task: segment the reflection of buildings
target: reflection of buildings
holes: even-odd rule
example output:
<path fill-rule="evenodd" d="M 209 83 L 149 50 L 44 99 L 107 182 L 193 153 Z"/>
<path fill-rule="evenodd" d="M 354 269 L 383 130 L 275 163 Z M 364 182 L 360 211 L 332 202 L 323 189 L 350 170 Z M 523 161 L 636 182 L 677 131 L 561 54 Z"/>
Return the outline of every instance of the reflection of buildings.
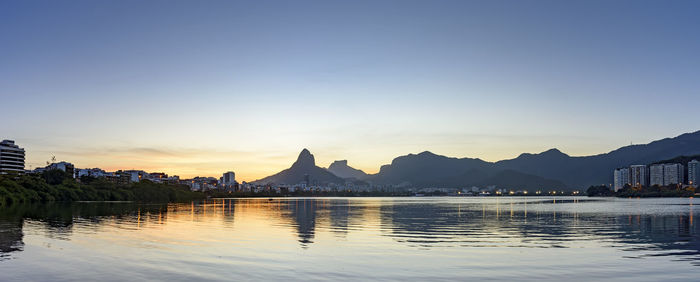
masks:
<path fill-rule="evenodd" d="M 692 206 L 681 209 L 682 214 L 626 215 L 606 213 L 567 213 L 561 204 L 585 205 L 585 199 L 530 199 L 526 204 L 522 199 L 416 200 L 415 198 L 329 199 L 214 199 L 198 204 L 138 205 L 138 204 L 78 203 L 73 205 L 37 205 L 23 210 L 0 209 L 0 256 L 22 251 L 22 223 L 26 217 L 42 223 L 40 228 L 47 228 L 46 235 L 57 239 L 70 239 L 73 229 L 103 229 L 107 225 L 124 225 L 136 228 L 128 232 L 137 232 L 150 226 L 173 223 L 179 230 L 193 228 L 186 232 L 191 238 L 213 236 L 208 231 L 225 229 L 224 236 L 215 239 L 241 240 L 236 231 L 244 230 L 242 234 L 257 236 L 258 232 L 284 232 L 293 239 L 285 242 L 296 247 L 300 243 L 304 249 L 319 240 L 334 240 L 318 234 L 326 232 L 360 232 L 362 236 L 348 236 L 351 240 L 379 240 L 370 236 L 382 236 L 391 239 L 395 244 L 419 248 L 452 247 L 537 247 L 537 248 L 569 247 L 588 240 L 630 251 L 631 256 L 640 254 L 681 257 L 689 260 L 700 260 L 700 228 L 694 220 Z M 252 224 L 257 229 L 254 231 L 233 225 L 234 211 L 237 222 Z M 162 228 L 149 229 L 161 236 L 178 236 L 162 232 Z M 41 223 L 28 225 L 35 228 Z"/>
<path fill-rule="evenodd" d="M 348 233 L 349 218 L 350 214 L 350 209 L 349 200 L 345 199 L 341 199 L 337 200 L 329 201 L 330 216 L 329 214 L 331 229 L 332 231 L 344 235 Z"/>

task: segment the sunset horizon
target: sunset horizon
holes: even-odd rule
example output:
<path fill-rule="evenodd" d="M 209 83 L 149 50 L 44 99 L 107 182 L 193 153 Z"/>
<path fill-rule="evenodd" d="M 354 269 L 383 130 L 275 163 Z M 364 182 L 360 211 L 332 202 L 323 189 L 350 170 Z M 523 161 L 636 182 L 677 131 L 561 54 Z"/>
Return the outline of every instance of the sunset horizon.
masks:
<path fill-rule="evenodd" d="M 0 9 L 0 281 L 608 281 L 697 281 L 700 274 L 700 47 L 700 0 L 204 0 L 1 0 Z"/>

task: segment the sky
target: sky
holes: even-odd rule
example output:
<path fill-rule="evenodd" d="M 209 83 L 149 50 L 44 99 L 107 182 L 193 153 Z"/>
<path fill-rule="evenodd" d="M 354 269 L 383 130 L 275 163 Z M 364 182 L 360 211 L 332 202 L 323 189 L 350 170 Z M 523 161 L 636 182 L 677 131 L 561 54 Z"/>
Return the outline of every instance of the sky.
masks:
<path fill-rule="evenodd" d="M 27 169 L 41 166 L 53 156 L 82 167 L 160 171 L 185 177 L 216 176 L 233 169 L 239 181 L 255 180 L 289 167 L 303 148 L 309 148 L 322 168 L 337 160 L 346 159 L 351 166 L 373 173 L 397 156 L 429 150 L 446 156 L 479 158 L 489 161 L 513 158 L 524 152 L 537 153 L 554 147 L 574 156 L 604 153 L 632 143 L 639 144 L 700 130 L 700 29 L 700 1 L 594 1 L 331 1 L 8 1 L 0 1 L 0 139 L 12 139 L 27 150 Z"/>

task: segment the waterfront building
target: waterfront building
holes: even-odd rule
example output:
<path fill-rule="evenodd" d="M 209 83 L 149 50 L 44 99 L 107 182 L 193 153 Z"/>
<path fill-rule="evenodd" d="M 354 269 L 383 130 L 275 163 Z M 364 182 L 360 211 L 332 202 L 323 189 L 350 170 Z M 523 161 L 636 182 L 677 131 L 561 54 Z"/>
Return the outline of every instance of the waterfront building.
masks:
<path fill-rule="evenodd" d="M 25 161 L 25 153 L 24 149 L 15 144 L 14 140 L 3 140 L 0 144 L 0 174 L 15 173 L 24 173 Z"/>
<path fill-rule="evenodd" d="M 73 164 L 68 162 L 62 161 L 57 163 L 53 163 L 44 168 L 44 171 L 53 170 L 59 170 L 63 171 L 67 173 L 73 177 L 75 177 L 75 168 Z"/>
<path fill-rule="evenodd" d="M 89 169 L 77 169 L 75 175 L 76 173 L 76 178 L 79 178 L 84 176 L 95 177 L 95 178 L 106 177 L 113 174 L 109 173 L 99 168 L 91 168 Z"/>
<path fill-rule="evenodd" d="M 698 183 L 700 176 L 700 162 L 696 160 L 691 160 L 693 161 L 688 162 L 688 184 L 694 187 L 698 187 Z"/>
<path fill-rule="evenodd" d="M 629 167 L 630 171 L 630 182 L 632 186 L 639 187 L 645 187 L 649 186 L 649 170 L 647 166 L 645 165 L 632 165 Z"/>
<path fill-rule="evenodd" d="M 222 184 L 225 185 L 235 185 L 236 181 L 235 180 L 235 174 L 233 171 L 229 171 L 229 172 L 224 173 L 222 177 Z"/>
<path fill-rule="evenodd" d="M 664 185 L 664 165 L 662 164 L 654 164 L 649 167 L 650 182 L 649 183 L 650 186 L 660 186 Z"/>
<path fill-rule="evenodd" d="M 675 163 L 677 164 L 664 164 L 663 181 L 663 186 L 678 184 L 684 184 L 684 165 Z"/>
<path fill-rule="evenodd" d="M 140 182 L 140 180 L 145 179 L 146 179 L 147 175 L 149 174 L 142 170 L 127 170 L 123 171 L 121 170 L 116 172 L 117 175 L 128 175 L 130 182 Z"/>
<path fill-rule="evenodd" d="M 630 179 L 630 169 L 628 168 L 618 168 L 614 170 L 614 181 L 613 179 L 614 187 L 614 191 L 618 191 L 618 190 L 623 188 L 626 185 L 631 184 Z"/>

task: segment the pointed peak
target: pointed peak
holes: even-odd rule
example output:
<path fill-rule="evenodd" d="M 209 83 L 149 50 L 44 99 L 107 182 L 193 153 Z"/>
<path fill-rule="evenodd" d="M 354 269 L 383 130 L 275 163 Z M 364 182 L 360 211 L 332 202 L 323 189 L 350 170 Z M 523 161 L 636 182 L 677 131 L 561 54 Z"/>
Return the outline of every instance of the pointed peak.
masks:
<path fill-rule="evenodd" d="M 304 148 L 300 153 L 295 163 L 294 162 L 294 166 L 315 166 L 315 159 L 308 149 Z"/>

